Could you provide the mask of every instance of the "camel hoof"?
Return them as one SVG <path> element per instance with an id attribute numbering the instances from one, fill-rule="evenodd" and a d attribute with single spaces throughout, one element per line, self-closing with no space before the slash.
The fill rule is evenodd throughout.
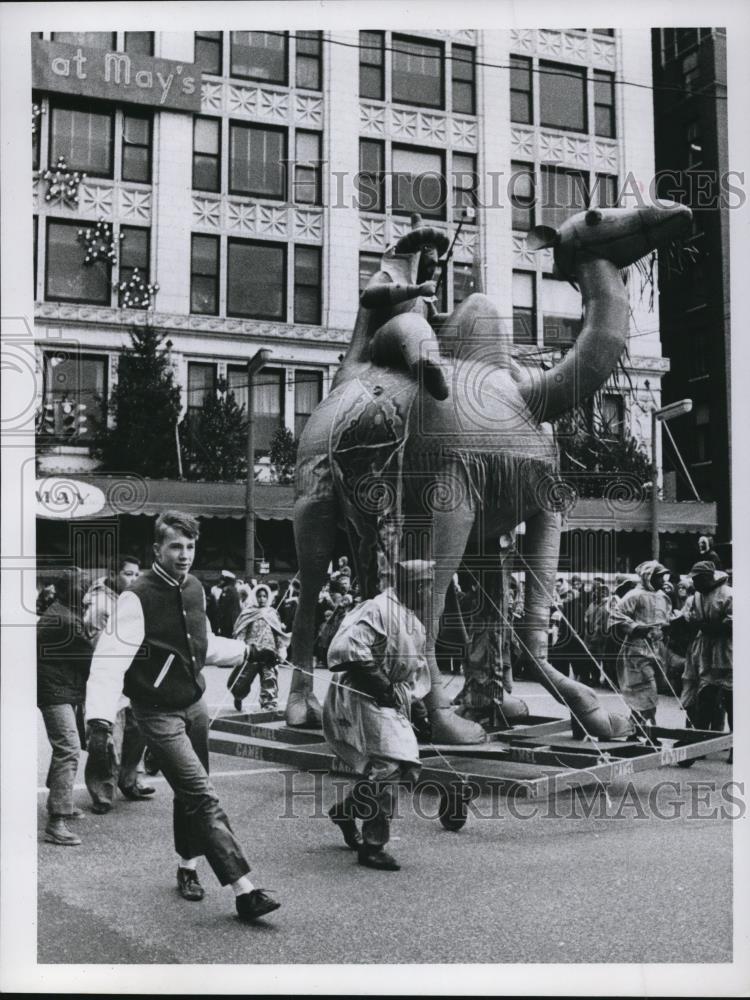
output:
<path id="1" fill-rule="evenodd" d="M 433 711 L 430 715 L 430 720 L 432 727 L 432 742 L 437 743 L 457 745 L 483 743 L 486 739 L 486 733 L 482 726 L 458 715 L 451 708 L 441 708 Z"/>
<path id="2" fill-rule="evenodd" d="M 635 731 L 635 727 L 632 716 L 624 716 L 613 713 L 609 713 L 609 717 L 612 734 L 612 738 L 624 737 L 633 735 Z"/>
<path id="3" fill-rule="evenodd" d="M 285 716 L 287 725 L 291 727 L 312 728 L 322 728 L 322 707 L 314 694 L 296 693 L 290 693 L 287 704 Z"/>

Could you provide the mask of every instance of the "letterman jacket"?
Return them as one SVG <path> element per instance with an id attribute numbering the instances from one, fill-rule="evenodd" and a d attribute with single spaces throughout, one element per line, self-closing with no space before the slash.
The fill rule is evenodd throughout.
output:
<path id="1" fill-rule="evenodd" d="M 206 616 L 205 593 L 199 581 L 190 574 L 179 584 L 155 562 L 151 570 L 144 572 L 132 586 L 120 595 L 114 609 L 112 627 L 103 632 L 95 649 L 86 693 L 86 714 L 88 719 L 100 719 L 113 723 L 122 692 L 135 703 L 151 708 L 172 711 L 187 707 L 200 699 L 206 686 L 201 672 L 206 664 L 230 667 L 241 665 L 245 656 L 245 646 L 242 641 L 214 636 Z"/>

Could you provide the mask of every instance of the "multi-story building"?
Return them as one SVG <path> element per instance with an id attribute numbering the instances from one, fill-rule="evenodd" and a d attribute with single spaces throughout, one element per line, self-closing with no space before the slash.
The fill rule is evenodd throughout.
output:
<path id="1" fill-rule="evenodd" d="M 581 328 L 580 295 L 553 275 L 552 252 L 530 253 L 526 234 L 537 223 L 552 225 L 589 204 L 613 205 L 626 178 L 646 192 L 654 171 L 650 32 L 578 29 L 494 31 L 283 31 L 55 33 L 34 38 L 35 136 L 34 154 L 35 318 L 49 417 L 41 466 L 44 471 L 93 472 L 84 428 L 76 426 L 70 400 L 96 411 L 116 378 L 118 357 L 134 325 L 149 323 L 168 337 L 185 409 L 196 407 L 225 378 L 240 402 L 247 401 L 246 361 L 262 346 L 273 353 L 255 391 L 256 445 L 263 452 L 280 423 L 296 433 L 326 391 L 353 328 L 361 289 L 387 246 L 409 229 L 413 211 L 452 237 L 463 220 L 441 291 L 448 310 L 477 286 L 498 301 L 512 328 L 520 361 L 559 356 Z M 626 428 L 649 447 L 650 419 L 668 364 L 661 355 L 657 314 L 633 284 L 628 371 L 611 379 L 596 409 L 602 432 L 617 436 Z M 103 220 L 114 257 L 87 265 L 84 230 Z M 66 171 L 86 173 L 69 195 L 43 174 L 63 157 Z M 135 308 L 120 288 L 137 270 L 145 308 Z"/>
<path id="2" fill-rule="evenodd" d="M 727 129 L 726 32 L 717 28 L 656 29 L 653 33 L 654 97 L 657 170 L 663 174 L 664 189 L 678 190 L 694 207 L 693 244 L 697 258 L 681 269 L 660 269 L 660 323 L 663 348 L 671 367 L 662 388 L 665 403 L 687 397 L 694 401 L 691 416 L 675 422 L 672 432 L 700 497 L 717 503 L 717 536 L 715 541 L 724 560 L 731 561 L 731 404 L 729 286 L 729 209 L 738 202 L 737 178 L 729 174 Z M 691 498 L 693 488 L 677 462 L 673 462 L 677 498 Z"/>

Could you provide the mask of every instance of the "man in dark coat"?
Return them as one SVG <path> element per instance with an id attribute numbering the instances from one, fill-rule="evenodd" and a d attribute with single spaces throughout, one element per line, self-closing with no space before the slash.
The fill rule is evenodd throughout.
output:
<path id="1" fill-rule="evenodd" d="M 216 626 L 216 634 L 228 638 L 233 637 L 234 625 L 240 612 L 240 603 L 236 588 L 236 576 L 225 569 L 222 573 L 219 583 L 222 591 L 217 603 Z"/>
<path id="2" fill-rule="evenodd" d="M 84 633 L 82 618 L 83 578 L 79 568 L 70 568 L 55 581 L 55 599 L 42 615 L 37 624 L 37 704 L 42 714 L 48 739 L 52 748 L 52 756 L 46 782 L 49 793 L 47 804 L 49 819 L 45 829 L 45 841 L 64 846 L 76 846 L 82 842 L 68 827 L 65 820 L 79 817 L 82 813 L 74 807 L 73 792 L 83 741 L 83 714 L 92 648 Z"/>

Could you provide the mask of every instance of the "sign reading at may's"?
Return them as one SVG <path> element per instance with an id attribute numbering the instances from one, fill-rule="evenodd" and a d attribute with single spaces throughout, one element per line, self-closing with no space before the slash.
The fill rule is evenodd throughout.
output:
<path id="1" fill-rule="evenodd" d="M 188 112 L 199 112 L 201 108 L 201 69 L 196 64 L 89 47 L 34 39 L 32 43 L 32 81 L 35 89 L 88 97 L 143 104 L 159 108 Z"/>

